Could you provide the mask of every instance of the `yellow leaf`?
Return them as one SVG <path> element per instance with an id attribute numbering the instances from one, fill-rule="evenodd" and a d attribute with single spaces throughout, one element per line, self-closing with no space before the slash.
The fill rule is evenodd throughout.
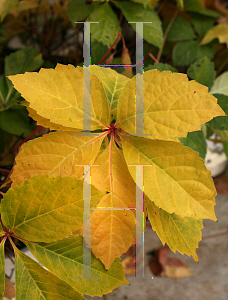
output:
<path id="1" fill-rule="evenodd" d="M 37 122 L 37 125 L 40 125 L 47 128 L 50 128 L 50 130 L 60 130 L 69 131 L 80 132 L 83 130 L 67 127 L 50 122 L 50 120 L 42 117 L 36 113 L 36 111 L 29 107 L 29 103 L 25 101 L 23 101 L 22 105 L 26 106 L 27 110 L 28 110 L 29 114 L 30 117 Z"/>
<path id="2" fill-rule="evenodd" d="M 121 59 L 121 63 L 124 64 L 129 65 L 133 64 L 131 62 L 131 60 L 128 49 L 129 48 L 123 47 Z M 125 71 L 121 74 L 131 79 L 133 74 L 132 69 L 132 67 L 125 67 Z"/>
<path id="3" fill-rule="evenodd" d="M 193 218 L 185 217 L 181 217 L 175 214 L 170 214 L 162 209 L 157 207 L 154 203 L 147 198 L 146 201 L 145 200 L 148 213 L 148 217 L 151 223 L 153 229 L 157 234 L 164 246 L 165 242 L 173 252 L 178 251 L 182 254 L 192 255 L 195 261 L 199 261 L 196 252 L 196 248 L 198 248 L 198 244 L 201 239 L 201 230 L 203 226 L 202 220 L 198 220 Z"/>
<path id="4" fill-rule="evenodd" d="M 86 300 L 80 293 L 71 286 L 48 271 L 43 268 L 40 264 L 36 262 L 28 256 L 14 247 L 15 259 L 15 273 L 16 295 L 16 299 L 20 300 L 24 299 L 39 300 L 53 300 L 57 299 L 66 300 Z"/>
<path id="5" fill-rule="evenodd" d="M 199 158 L 198 153 L 187 147 L 185 147 L 180 143 L 168 141 L 152 140 L 144 138 L 125 136 L 122 140 L 123 151 L 127 164 L 140 165 L 148 165 L 144 167 L 144 192 L 155 205 L 171 214 L 174 213 L 183 217 L 190 217 L 198 219 L 207 218 L 217 221 L 214 212 L 215 198 L 216 192 L 212 178 L 210 176 L 211 172 L 205 168 L 203 159 Z M 135 180 L 135 167 L 131 166 L 128 168 Z"/>
<path id="6" fill-rule="evenodd" d="M 99 189 L 105 190 L 110 192 L 103 197 L 98 205 L 96 210 L 91 214 L 91 248 L 95 256 L 101 260 L 108 270 L 115 259 L 128 250 L 131 245 L 135 242 L 135 210 L 121 210 L 121 208 L 128 208 L 135 207 L 136 186 L 129 172 L 121 150 L 117 148 L 113 140 L 111 141 L 108 147 L 100 155 L 97 159 L 94 164 L 100 167 L 91 167 L 91 177 L 92 183 Z M 97 209 L 100 208 L 108 208 L 108 210 Z M 120 208 L 120 210 L 115 210 L 111 208 Z"/>
<path id="7" fill-rule="evenodd" d="M 18 1 L 19 0 L 1 0 L 0 3 L 0 18 L 2 22 L 3 20 L 8 13 L 17 5 Z"/>
<path id="8" fill-rule="evenodd" d="M 151 70 L 144 73 L 143 78 L 144 115 L 144 134 L 152 134 L 147 138 L 164 139 L 169 139 L 177 137 L 185 137 L 189 131 L 193 131 L 200 130 L 202 124 L 210 120 L 214 117 L 220 115 L 225 115 L 219 105 L 217 105 L 217 99 L 208 93 L 208 88 L 194 81 L 188 81 L 187 75 L 168 71 L 159 72 L 158 70 Z M 136 134 L 135 121 L 136 117 L 135 106 L 135 98 L 136 76 L 132 80 L 127 83 L 122 92 L 118 103 L 117 124 L 125 131 L 131 134 Z M 137 76 L 143 76 L 138 73 Z"/>
<path id="9" fill-rule="evenodd" d="M 19 74 L 8 78 L 13 82 L 14 86 L 29 103 L 29 106 L 37 112 L 41 116 L 49 120 L 53 123 L 73 128 L 83 129 L 83 68 L 70 65 L 66 66 L 58 64 L 55 69 L 41 69 L 38 74 L 34 72 L 32 73 L 27 72 L 24 74 Z M 91 78 L 91 130 L 101 129 L 107 127 L 106 124 L 110 123 L 108 117 L 108 101 L 103 86 L 96 76 L 92 75 Z"/>
<path id="10" fill-rule="evenodd" d="M 201 45 L 207 44 L 209 43 L 216 38 L 218 38 L 219 42 L 222 43 L 226 43 L 228 47 L 228 25 L 226 24 L 218 24 L 212 28 L 206 33 L 201 42 Z"/>
<path id="11" fill-rule="evenodd" d="M 106 68 L 95 66 L 90 66 L 90 70 L 91 74 L 96 75 L 101 82 L 104 87 L 109 103 L 109 110 L 108 115 L 110 120 L 116 119 L 117 113 L 117 106 L 119 97 L 124 87 L 129 80 L 129 78 L 127 78 L 121 74 L 118 73 L 110 68 Z"/>
<path id="12" fill-rule="evenodd" d="M 13 187 L 36 175 L 45 173 L 49 175 L 54 174 L 58 174 L 62 176 L 75 176 L 80 179 L 84 171 L 84 167 L 76 166 L 77 165 L 92 165 L 97 156 L 103 139 L 102 135 L 98 137 L 90 136 L 75 136 L 73 132 L 63 131 L 65 132 L 56 132 L 50 133 L 34 140 L 30 141 L 23 145 L 21 151 L 16 158 L 16 163 L 11 178 Z"/>
<path id="13" fill-rule="evenodd" d="M 101 261 L 90 252 L 85 252 L 83 248 L 83 240 L 79 235 L 74 235 L 57 242 L 48 244 L 40 243 L 25 243 L 31 252 L 37 259 L 44 266 L 51 272 L 59 278 L 63 280 L 82 294 L 86 294 L 92 296 L 101 296 L 104 294 L 110 293 L 113 289 L 121 285 L 128 284 L 125 278 L 122 267 L 118 259 L 112 264 L 111 268 L 107 271 Z M 82 257 L 87 257 L 91 256 L 91 278 L 86 278 L 86 274 L 83 272 L 86 266 L 83 263 Z"/>
<path id="14" fill-rule="evenodd" d="M 47 243 L 59 240 L 69 235 L 80 228 L 83 223 L 83 213 L 84 209 L 83 192 L 83 181 L 78 180 L 74 177 L 66 177 L 62 178 L 56 174 L 49 177 L 45 174 L 32 177 L 29 181 L 24 181 L 21 185 L 10 189 L 4 196 L 2 200 L 2 220 L 5 226 L 16 235 L 28 241 L 41 242 Z M 99 191 L 95 188 L 91 186 L 91 206 L 96 206 L 99 201 L 104 194 L 104 192 Z"/>

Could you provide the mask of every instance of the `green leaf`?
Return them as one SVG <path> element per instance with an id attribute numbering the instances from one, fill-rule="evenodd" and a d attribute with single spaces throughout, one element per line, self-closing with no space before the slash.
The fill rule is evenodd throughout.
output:
<path id="1" fill-rule="evenodd" d="M 215 79 L 214 83 L 210 91 L 213 94 L 223 94 L 228 96 L 228 71 L 226 71 Z"/>
<path id="2" fill-rule="evenodd" d="M 55 275 L 66 282 L 81 293 L 93 296 L 95 295 L 100 296 L 111 292 L 115 288 L 121 285 L 128 284 L 125 278 L 122 266 L 117 258 L 107 272 L 100 260 L 96 258 L 92 253 L 91 258 L 91 276 L 99 279 L 78 279 L 79 277 L 83 277 L 83 255 L 88 257 L 89 253 L 83 253 L 83 238 L 77 235 L 71 236 L 56 243 L 47 244 L 39 243 L 26 243 L 29 249 L 36 258 Z"/>
<path id="3" fill-rule="evenodd" d="M 108 3 L 104 3 L 104 4 L 99 6 L 95 11 L 93 11 L 87 19 L 87 21 L 92 22 L 100 22 L 97 24 L 91 24 L 91 42 L 97 41 L 100 42 L 109 47 L 113 44 L 117 37 L 119 32 L 121 32 L 121 27 L 120 27 L 118 19 L 116 15 L 113 11 Z"/>
<path id="4" fill-rule="evenodd" d="M 184 0 L 184 10 L 190 11 L 194 11 L 198 12 L 203 10 L 204 8 L 202 4 L 199 0 Z"/>
<path id="5" fill-rule="evenodd" d="M 25 137 L 29 135 L 36 127 L 33 121 L 31 124 L 32 119 L 28 116 L 28 112 L 26 108 L 18 105 L 19 106 L 13 106 L 9 109 L 5 111 L 2 112 L 0 116 L 0 128 L 9 133 L 19 136 L 23 135 Z"/>
<path id="6" fill-rule="evenodd" d="M 5 139 L 3 130 L 0 128 L 0 152 L 2 152 L 3 154 L 5 147 L 5 140 L 4 142 Z M 0 212 L 1 214 L 1 209 Z M 1 230 L 1 225 L 0 228 Z"/>
<path id="7" fill-rule="evenodd" d="M 154 63 L 153 65 L 149 65 L 145 68 L 144 72 L 145 71 L 156 69 L 160 71 L 160 72 L 168 70 L 168 71 L 175 72 L 179 72 L 175 69 L 177 68 L 175 68 L 170 65 L 165 63 L 166 64 L 162 63 Z"/>
<path id="8" fill-rule="evenodd" d="M 183 218 L 175 214 L 170 214 L 163 210 L 159 208 L 150 200 L 146 199 L 146 205 L 148 213 L 148 217 L 151 223 L 153 229 L 157 234 L 161 240 L 163 244 L 167 244 L 173 252 L 178 251 L 182 254 L 192 255 L 195 261 L 199 261 L 198 260 L 196 252 L 196 248 L 198 248 L 198 244 L 201 239 L 201 230 L 203 226 L 202 220 L 198 220 L 191 218 L 187 217 Z"/>
<path id="9" fill-rule="evenodd" d="M 115 6 L 117 6 L 123 13 L 128 22 L 134 22 L 151 22 L 151 24 L 144 24 L 143 27 L 143 38 L 148 42 L 160 48 L 162 43 L 163 35 L 161 23 L 161 21 L 157 15 L 155 11 L 148 7 L 145 9 L 142 4 L 136 3 L 118 2 L 114 1 Z M 135 25 L 134 23 L 130 23 L 130 24 L 135 30 Z"/>
<path id="10" fill-rule="evenodd" d="M 228 130 L 228 116 L 218 116 L 220 117 L 216 117 L 207 123 L 207 125 L 213 129 L 214 130 Z"/>
<path id="11" fill-rule="evenodd" d="M 29 181 L 25 181 L 20 185 L 10 189 L 4 196 L 2 200 L 2 219 L 5 226 L 15 234 L 22 238 L 30 241 L 43 242 L 50 242 L 59 240 L 75 231 L 81 227 L 83 223 L 83 213 L 84 209 L 83 192 L 83 181 L 78 180 L 74 177 L 66 177 L 62 178 L 57 175 L 52 175 L 48 177 L 45 173 L 32 177 Z M 92 187 L 91 190 L 91 205 L 95 207 L 100 200 L 100 198 L 105 194 Z"/>
<path id="12" fill-rule="evenodd" d="M 214 69 L 214 63 L 210 61 L 208 57 L 206 56 L 202 58 L 197 60 L 188 68 L 187 73 L 189 77 L 197 81 L 197 82 L 206 86 L 210 89 L 212 85 L 216 75 L 216 71 Z"/>
<path id="13" fill-rule="evenodd" d="M 6 57 L 5 62 L 5 75 L 7 76 L 12 75 L 21 74 L 25 72 L 30 72 L 34 71 L 38 69 L 42 66 L 43 62 L 42 56 L 37 48 L 29 47 L 19 50 L 13 53 Z"/>
<path id="14" fill-rule="evenodd" d="M 13 105 L 18 104 L 20 97 L 19 93 L 12 87 L 11 94 L 8 95 L 9 92 L 7 84 L 8 80 L 4 75 L 0 80 L 0 112 L 6 110 L 12 106 Z"/>
<path id="15" fill-rule="evenodd" d="M 86 300 L 83 296 L 71 286 L 40 266 L 40 265 L 15 247 L 14 246 L 15 256 L 15 274 L 16 296 L 16 300 L 55 300 L 59 299 L 64 300 Z"/>
<path id="16" fill-rule="evenodd" d="M 174 213 L 182 217 L 189 217 L 198 219 L 207 218 L 217 221 L 214 212 L 215 198 L 216 192 L 212 179 L 210 176 L 211 172 L 206 169 L 203 159 L 198 157 L 198 153 L 187 147 L 185 147 L 180 143 L 168 141 L 155 140 L 151 140 L 144 138 L 126 136 L 122 141 L 124 156 L 128 165 L 146 165 L 144 168 L 144 192 L 155 205 L 171 214 Z M 130 166 L 129 170 L 135 181 L 135 166 Z"/>
<path id="17" fill-rule="evenodd" d="M 83 20 L 97 8 L 99 7 L 99 3 L 94 3 L 96 2 L 90 3 L 88 3 L 84 0 L 71 0 L 67 5 L 67 13 L 71 22 L 73 27 L 76 27 L 76 21 L 81 21 Z"/>
<path id="18" fill-rule="evenodd" d="M 19 0 L 1 0 L 0 3 L 0 16 L 1 22 L 2 22 L 6 15 L 17 5 L 18 1 Z"/>
<path id="19" fill-rule="evenodd" d="M 186 66 L 190 64 L 196 59 L 202 58 L 206 55 L 211 60 L 214 54 L 214 50 L 213 47 L 208 45 L 200 46 L 198 41 L 189 40 L 191 41 L 189 41 L 183 41 L 178 43 L 174 46 L 172 55 L 173 59 L 173 62 L 175 66 Z"/>
<path id="20" fill-rule="evenodd" d="M 3 298 L 5 287 L 5 252 L 4 250 L 5 238 L 1 241 L 0 246 L 0 299 L 4 299 Z M 1 227 L 1 224 L 0 226 Z M 0 228 L 1 229 L 3 228 Z"/>
<path id="21" fill-rule="evenodd" d="M 191 20 L 195 29 L 199 35 L 200 36 L 204 36 L 209 29 L 212 28 L 215 21 L 215 18 L 214 18 L 207 16 L 202 17 L 202 15 L 198 13 L 194 12 L 192 12 L 191 15 Z"/>
<path id="22" fill-rule="evenodd" d="M 225 113 L 228 115 L 228 94 L 227 96 L 222 94 L 213 94 L 215 98 L 216 97 L 218 101 L 218 103 Z"/>
<path id="23" fill-rule="evenodd" d="M 202 130 L 199 131 L 189 132 L 186 138 L 180 138 L 181 144 L 182 142 L 184 146 L 187 146 L 192 149 L 198 152 L 200 157 L 203 159 L 205 159 L 206 154 L 207 150 L 207 145 L 205 137 L 202 131 Z"/>
<path id="24" fill-rule="evenodd" d="M 93 40 L 95 41 L 91 42 L 91 64 L 98 64 L 99 62 L 106 53 L 107 52 L 109 48 L 101 42 L 96 41 L 98 40 Z M 104 63 L 105 63 L 105 61 L 101 62 Z"/>
<path id="25" fill-rule="evenodd" d="M 167 38 L 168 41 L 179 41 L 192 39 L 196 37 L 194 32 L 189 22 L 186 20 L 182 18 L 176 18 L 173 23 L 168 33 Z M 170 20 L 169 20 L 164 23 L 164 32 L 168 26 L 170 22 Z M 181 31 L 180 29 L 181 27 Z"/>

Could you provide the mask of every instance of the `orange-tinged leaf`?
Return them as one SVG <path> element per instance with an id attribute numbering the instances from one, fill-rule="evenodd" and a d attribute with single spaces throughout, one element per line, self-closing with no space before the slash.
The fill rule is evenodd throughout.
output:
<path id="1" fill-rule="evenodd" d="M 211 175 L 210 171 L 206 169 L 203 159 L 199 158 L 198 153 L 189 148 L 184 146 L 180 143 L 168 141 L 153 140 L 142 138 L 127 136 L 123 136 L 122 141 L 123 151 L 127 164 L 140 165 L 148 165 L 144 167 L 144 192 L 155 205 L 171 214 L 174 213 L 183 217 L 190 217 L 198 219 L 207 218 L 217 221 L 214 212 L 215 198 L 216 192 Z M 129 169 L 135 180 L 135 167 L 130 166 Z"/>
<path id="2" fill-rule="evenodd" d="M 157 207 L 154 203 L 147 198 L 146 201 L 146 205 L 148 213 L 148 217 L 151 223 L 153 229 L 157 234 L 164 246 L 165 242 L 173 252 L 178 251 L 182 254 L 192 255 L 195 261 L 199 261 L 196 252 L 196 248 L 198 248 L 198 242 L 202 240 L 201 230 L 203 226 L 202 220 L 198 220 L 193 218 L 179 216 L 173 213 L 171 215 L 162 209 Z"/>
<path id="3" fill-rule="evenodd" d="M 219 105 L 217 105 L 217 99 L 208 93 L 208 88 L 194 81 L 188 81 L 187 75 L 168 71 L 149 70 L 142 75 L 138 74 L 136 76 L 143 76 L 144 117 L 144 134 L 152 134 L 147 138 L 164 139 L 162 140 L 178 137 L 185 137 L 188 132 L 200 130 L 202 124 L 210 120 L 214 117 L 220 115 L 225 115 Z M 128 133 L 132 134 L 136 133 L 135 121 L 136 117 L 135 106 L 135 97 L 136 77 L 127 83 L 122 92 L 118 104 L 117 123 L 121 123 L 118 126 Z"/>
<path id="4" fill-rule="evenodd" d="M 10 189 L 4 196 L 2 200 L 2 213 L 1 215 L 4 225 L 16 235 L 28 241 L 41 242 L 47 243 L 59 240 L 71 234 L 80 228 L 83 223 L 84 202 L 83 197 L 83 181 L 78 180 L 74 177 L 66 177 L 62 178 L 57 175 L 52 175 L 48 177 L 45 173 L 32 177 L 29 181 L 25 181 L 20 185 Z M 96 206 L 105 192 L 98 191 L 95 187 L 91 187 L 91 206 Z"/>
<path id="5" fill-rule="evenodd" d="M 45 173 L 49 175 L 54 174 L 58 174 L 62 176 L 75 176 L 79 178 L 81 177 L 84 171 L 84 167 L 76 166 L 77 165 L 91 165 L 97 157 L 103 138 L 104 137 L 90 136 L 85 136 L 75 135 L 74 132 L 69 132 L 65 131 L 63 132 L 56 132 L 50 133 L 34 140 L 30 141 L 23 145 L 21 151 L 16 158 L 16 164 L 10 179 L 13 181 L 13 186 L 20 184 L 26 179 L 28 179 L 36 175 Z"/>
<path id="6" fill-rule="evenodd" d="M 228 47 L 228 24 L 218 24 L 212 28 L 206 33 L 201 42 L 201 45 L 207 44 L 209 43 L 216 38 L 218 38 L 219 42 L 222 43 L 226 43 Z"/>
<path id="7" fill-rule="evenodd" d="M 91 216 L 91 248 L 95 256 L 101 260 L 108 270 L 115 259 L 128 250 L 128 249 L 135 241 L 135 210 L 123 210 L 122 208 L 126 208 L 135 207 L 136 186 L 129 172 L 121 150 L 117 148 L 117 147 L 112 139 L 109 145 L 100 155 L 97 159 L 94 164 L 100 167 L 95 166 L 91 168 L 91 177 L 92 183 L 99 189 L 105 190 L 110 192 L 103 197 L 97 207 L 98 208 L 108 208 L 108 210 L 96 209 Z M 113 208 L 120 208 L 119 210 L 111 209 Z"/>
<path id="8" fill-rule="evenodd" d="M 41 116 L 49 120 L 53 123 L 65 126 L 79 129 L 83 129 L 83 89 L 85 88 L 83 85 L 83 68 L 70 65 L 67 66 L 58 64 L 55 69 L 41 69 L 38 74 L 34 72 L 32 73 L 27 72 L 24 74 L 19 74 L 8 78 L 13 82 L 14 86 L 21 94 L 29 104 L 29 106 L 37 112 Z M 92 75 L 91 78 L 91 130 L 105 128 L 106 125 L 110 123 L 108 117 L 108 101 L 103 86 L 96 76 Z"/>

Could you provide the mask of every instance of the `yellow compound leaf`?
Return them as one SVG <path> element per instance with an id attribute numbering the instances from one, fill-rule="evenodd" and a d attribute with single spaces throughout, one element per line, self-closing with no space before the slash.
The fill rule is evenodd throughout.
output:
<path id="1" fill-rule="evenodd" d="M 218 24 L 212 28 L 206 33 L 201 42 L 201 45 L 207 44 L 209 43 L 216 38 L 218 38 L 219 42 L 222 43 L 226 43 L 228 47 L 228 25 L 226 24 Z"/>
<path id="2" fill-rule="evenodd" d="M 121 285 L 128 284 L 125 278 L 122 266 L 119 261 L 121 259 L 116 259 L 109 270 L 107 271 L 101 261 L 92 254 L 91 251 L 85 252 L 83 248 L 83 238 L 77 235 L 75 235 L 64 239 L 55 243 L 44 244 L 38 243 L 26 243 L 26 244 L 31 252 L 38 260 L 44 266 L 55 275 L 66 282 L 82 294 L 86 294 L 92 296 L 101 296 L 104 294 L 110 293 L 113 289 Z M 83 265 L 83 256 L 85 261 L 87 257 L 91 264 L 91 268 L 89 271 L 89 266 Z M 85 267 L 90 273 L 92 278 L 89 278 L 85 271 Z"/>
<path id="3" fill-rule="evenodd" d="M 16 299 L 19 300 L 31 299 L 32 300 L 54 300 L 58 299 L 71 300 L 85 300 L 85 298 L 76 290 L 71 286 L 51 273 L 47 270 L 40 266 L 40 264 L 36 262 L 15 247 L 14 246 L 15 258 L 15 273 L 16 295 Z"/>
<path id="4" fill-rule="evenodd" d="M 29 104 L 29 106 L 37 112 L 41 116 L 49 120 L 53 123 L 73 128 L 83 129 L 83 68 L 70 65 L 67 66 L 58 64 L 55 69 L 41 69 L 38 74 L 34 72 L 32 73 L 27 72 L 24 74 L 20 74 L 8 77 L 13 82 L 14 86 L 21 94 Z M 110 123 L 108 117 L 108 101 L 103 86 L 96 76 L 92 75 L 91 78 L 91 130 L 94 130 L 104 128 Z"/>
<path id="5" fill-rule="evenodd" d="M 11 178 L 13 183 L 12 186 L 18 185 L 27 179 L 27 180 L 33 176 L 45 173 L 49 175 L 54 174 L 58 174 L 62 176 L 75 176 L 80 179 L 84 171 L 84 167 L 76 166 L 77 165 L 92 165 L 97 156 L 103 139 L 102 135 L 101 137 L 88 136 L 78 136 L 73 132 L 63 131 L 65 132 L 56 132 L 50 133 L 34 140 L 30 141 L 23 145 L 21 151 L 16 158 L 16 163 Z"/>
<path id="6" fill-rule="evenodd" d="M 165 242 L 173 252 L 178 251 L 182 254 L 192 255 L 195 261 L 199 261 L 196 252 L 196 248 L 198 248 L 198 244 L 201 239 L 201 230 L 203 226 L 202 220 L 198 220 L 193 218 L 186 217 L 182 217 L 175 214 L 170 214 L 162 209 L 157 207 L 154 203 L 147 198 L 146 201 L 146 205 L 148 213 L 148 217 L 151 223 L 153 229 L 157 234 L 164 246 Z"/>
<path id="7" fill-rule="evenodd" d="M 80 132 L 83 130 L 67 127 L 50 122 L 50 120 L 40 116 L 40 115 L 37 114 L 35 110 L 29 107 L 29 103 L 25 101 L 24 100 L 21 104 L 25 106 L 26 106 L 27 110 L 28 110 L 29 114 L 30 117 L 38 123 L 36 124 L 44 127 L 49 128 L 51 129 L 49 130 L 58 130 L 69 131 Z"/>
<path id="8" fill-rule="evenodd" d="M 214 212 L 215 198 L 216 192 L 210 171 L 206 169 L 203 159 L 199 158 L 198 153 L 189 148 L 184 146 L 180 143 L 168 141 L 152 140 L 144 138 L 125 136 L 122 140 L 123 151 L 127 164 L 140 165 L 148 165 L 144 167 L 144 192 L 155 205 L 171 214 L 174 213 L 183 217 L 190 217 L 198 219 L 207 218 L 217 221 Z M 135 180 L 135 167 L 130 165 L 129 170 Z"/>
<path id="9" fill-rule="evenodd" d="M 111 140 L 110 144 L 100 155 L 94 164 L 100 167 L 91 167 L 91 177 L 92 183 L 99 189 L 105 190 L 111 192 L 104 196 L 91 216 L 91 248 L 95 256 L 101 260 L 105 266 L 106 269 L 109 269 L 114 260 L 129 249 L 129 248 L 135 241 L 135 210 L 125 210 L 120 208 L 128 208 L 135 207 L 136 186 L 129 172 L 121 150 L 117 148 L 113 140 Z M 111 208 L 119 208 L 119 210 L 113 209 Z M 103 208 L 107 208 L 108 210 L 102 209 Z"/>
<path id="10" fill-rule="evenodd" d="M 4 196 L 2 200 L 2 220 L 4 225 L 16 235 L 28 241 L 41 242 L 47 243 L 59 240 L 71 234 L 82 226 L 83 222 L 84 201 L 83 200 L 83 181 L 78 180 L 74 177 L 66 177 L 62 178 L 57 175 L 52 175 L 48 177 L 45 173 L 32 177 L 29 181 L 25 181 L 19 186 L 10 189 Z M 98 191 L 95 187 L 91 187 L 91 206 L 96 206 L 105 192 Z"/>
<path id="11" fill-rule="evenodd" d="M 103 85 L 109 102 L 109 110 L 108 115 L 110 120 L 116 119 L 117 115 L 117 106 L 119 97 L 124 87 L 129 80 L 129 78 L 118 73 L 110 68 L 106 68 L 95 66 L 90 66 L 90 70 L 91 74 L 96 75 Z"/>
<path id="12" fill-rule="evenodd" d="M 164 139 L 162 140 L 178 137 L 185 137 L 188 132 L 200 130 L 202 124 L 210 120 L 214 117 L 220 115 L 225 115 L 219 105 L 217 105 L 217 99 L 208 93 L 208 88 L 194 81 L 188 81 L 187 75 L 168 71 L 161 72 L 157 70 L 151 70 L 146 72 L 142 75 L 138 74 L 137 76 L 143 76 L 144 118 L 144 133 L 152 135 L 147 138 Z M 122 92 L 118 103 L 117 124 L 125 131 L 131 134 L 136 134 L 135 120 L 136 118 L 135 105 L 135 98 L 136 76 L 132 80 L 127 83 Z"/>

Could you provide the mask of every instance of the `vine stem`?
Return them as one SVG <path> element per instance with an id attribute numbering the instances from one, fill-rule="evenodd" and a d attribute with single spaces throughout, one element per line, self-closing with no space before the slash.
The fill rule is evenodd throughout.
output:
<path id="1" fill-rule="evenodd" d="M 228 231 L 224 231 L 226 232 L 217 233 L 217 234 L 210 235 L 203 237 L 202 236 L 202 241 L 209 239 L 218 237 L 226 235 L 228 235 Z"/>
<path id="2" fill-rule="evenodd" d="M 22 143 L 14 150 L 13 149 L 13 153 L 16 153 L 22 145 L 26 142 L 37 132 L 42 128 L 42 126 L 38 126 L 28 137 L 24 139 Z"/>
<path id="3" fill-rule="evenodd" d="M 0 172 L 10 173 L 10 170 L 0 168 Z"/>
<path id="4" fill-rule="evenodd" d="M 156 59 L 152 53 L 148 53 L 149 56 L 157 63 L 159 63 L 159 60 L 157 58 Z"/>
<path id="5" fill-rule="evenodd" d="M 168 33 L 171 28 L 171 27 L 173 24 L 173 23 L 179 12 L 179 9 L 177 9 L 174 13 L 172 18 L 168 25 L 164 34 L 164 35 L 161 47 L 158 53 L 157 58 L 157 59 L 159 63 L 162 53 L 167 37 Z"/>

